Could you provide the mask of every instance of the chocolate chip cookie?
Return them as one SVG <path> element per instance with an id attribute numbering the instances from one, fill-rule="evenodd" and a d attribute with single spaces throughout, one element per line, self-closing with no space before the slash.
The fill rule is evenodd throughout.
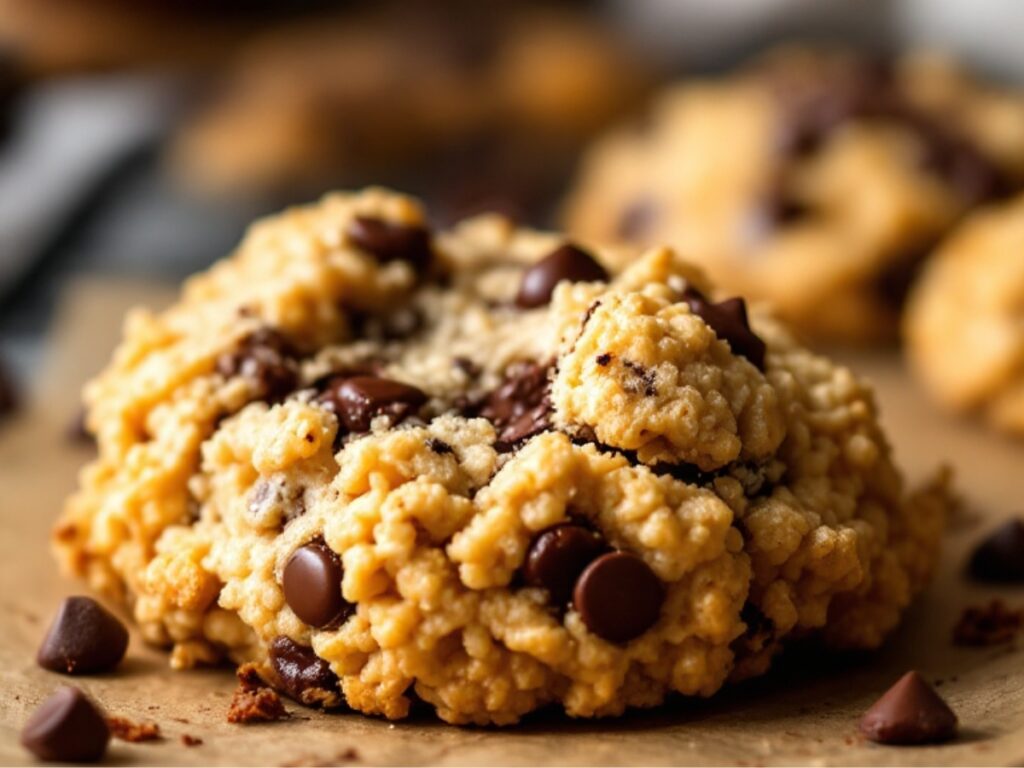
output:
<path id="1" fill-rule="evenodd" d="M 1024 198 L 1018 197 L 1010 202 L 975 213 L 944 242 L 928 265 L 910 299 L 905 324 L 907 353 L 915 371 L 936 400 L 953 411 L 979 413 L 996 428 L 1024 436 L 1024 261 L 1020 256 L 1024 243 Z"/>
<path id="2" fill-rule="evenodd" d="M 666 92 L 653 108 L 647 123 L 610 134 L 592 148 L 565 206 L 564 221 L 570 233 L 587 239 L 645 244 L 670 243 L 705 268 L 717 283 L 751 298 L 768 300 L 803 336 L 858 341 L 878 340 L 895 335 L 905 294 L 930 248 L 959 218 L 979 204 L 1019 189 L 1024 181 L 1024 99 L 1020 94 L 979 82 L 945 59 L 919 53 L 881 61 L 846 52 L 783 48 L 729 76 L 683 83 Z"/>
<path id="3" fill-rule="evenodd" d="M 301 703 L 402 719 L 418 699 L 451 723 L 513 723 L 532 710 L 555 703 L 574 716 L 601 716 L 659 704 L 669 692 L 708 697 L 728 681 L 762 673 L 788 638 L 816 633 L 836 647 L 876 647 L 926 580 L 935 558 L 946 506 L 943 478 L 916 494 L 906 491 L 879 426 L 871 393 L 850 371 L 809 353 L 763 310 L 716 291 L 700 272 L 665 247 L 638 254 L 584 248 L 559 235 L 525 230 L 494 214 L 467 220 L 449 231 L 433 232 L 415 200 L 377 189 L 334 196 L 257 223 L 233 256 L 186 283 L 179 303 L 162 313 L 134 312 L 113 362 L 85 392 L 100 450 L 53 533 L 63 565 L 130 606 L 146 638 L 171 648 L 175 668 L 228 658 L 253 663 L 267 682 Z"/>

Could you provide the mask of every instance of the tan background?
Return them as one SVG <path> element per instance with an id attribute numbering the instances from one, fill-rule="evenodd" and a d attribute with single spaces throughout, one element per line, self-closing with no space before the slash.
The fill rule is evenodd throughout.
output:
<path id="1" fill-rule="evenodd" d="M 967 505 L 950 529 L 938 578 L 881 652 L 852 658 L 818 658 L 816 654 L 791 654 L 766 678 L 728 690 L 709 701 L 676 701 L 658 710 L 611 721 L 577 722 L 550 716 L 507 730 L 457 729 L 427 718 L 396 724 L 355 715 L 324 715 L 288 704 L 294 715 L 289 721 L 251 726 L 228 725 L 223 717 L 235 682 L 229 670 L 171 673 L 164 656 L 133 637 L 128 658 L 116 675 L 74 679 L 114 714 L 158 722 L 166 737 L 160 744 L 114 743 L 106 759 L 117 764 L 319 764 L 350 763 L 541 764 L 713 764 L 717 765 L 946 764 L 1024 765 L 1024 654 L 1018 645 L 979 649 L 957 648 L 950 643 L 950 631 L 961 609 L 1000 593 L 1013 606 L 1024 606 L 1024 589 L 982 589 L 966 584 L 959 574 L 969 545 L 998 520 L 1024 509 L 1024 445 L 988 434 L 978 425 L 937 415 L 905 376 L 895 352 L 840 354 L 876 383 L 885 421 L 899 458 L 911 479 L 920 479 L 942 460 L 953 463 Z M 60 598 L 82 588 L 57 576 L 48 554 L 47 531 L 90 448 L 70 445 L 65 437 L 82 381 L 102 365 L 115 341 L 125 306 L 141 301 L 160 305 L 168 296 L 144 285 L 80 283 L 66 299 L 52 338 L 51 358 L 36 386 L 29 411 L 0 430 L 0 764 L 20 764 L 31 758 L 17 744 L 19 728 L 30 712 L 55 686 L 69 680 L 34 666 L 34 651 Z M 921 748 L 878 747 L 856 737 L 856 718 L 891 682 L 911 667 L 933 680 L 961 718 L 962 735 L 954 744 Z M 203 745 L 186 749 L 179 740 L 186 733 L 203 739 Z"/>

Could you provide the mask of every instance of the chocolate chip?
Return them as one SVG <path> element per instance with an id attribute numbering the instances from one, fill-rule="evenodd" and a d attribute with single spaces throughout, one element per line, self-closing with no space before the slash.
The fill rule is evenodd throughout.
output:
<path id="1" fill-rule="evenodd" d="M 93 702 L 79 689 L 62 685 L 30 717 L 21 732 L 21 744 L 40 759 L 48 761 L 75 762 L 95 762 L 103 757 L 110 739 L 110 731 L 103 714 Z"/>
<path id="2" fill-rule="evenodd" d="M 502 384 L 487 396 L 479 414 L 495 424 L 500 449 L 507 448 L 550 428 L 551 405 L 548 396 L 550 367 L 533 362 L 520 361 L 509 366 Z"/>
<path id="3" fill-rule="evenodd" d="M 861 733 L 870 740 L 885 744 L 906 745 L 936 743 L 949 740 L 954 737 L 957 727 L 957 717 L 945 702 L 915 670 L 907 673 L 882 696 L 862 717 L 859 727 Z"/>
<path id="4" fill-rule="evenodd" d="M 530 267 L 523 274 L 516 300 L 517 307 L 530 308 L 542 306 L 548 303 L 557 284 L 563 280 L 576 282 L 587 281 L 604 281 L 608 279 L 607 271 L 587 252 L 572 244 L 564 244 Z"/>
<path id="5" fill-rule="evenodd" d="M 702 318 L 718 337 L 728 343 L 733 353 L 747 358 L 754 366 L 763 372 L 766 350 L 766 345 L 752 330 L 749 323 L 745 301 L 741 298 L 733 298 L 717 303 L 711 303 L 696 289 L 688 286 L 683 297 L 693 313 Z"/>
<path id="6" fill-rule="evenodd" d="M 75 596 L 64 599 L 37 653 L 37 663 L 43 668 L 66 674 L 87 674 L 111 670 L 123 659 L 129 640 L 128 631 L 118 619 L 92 598 L 83 596 Z"/>
<path id="7" fill-rule="evenodd" d="M 631 373 L 636 380 L 635 382 L 627 382 L 625 386 L 627 391 L 642 391 L 645 396 L 652 397 L 657 394 L 656 379 L 655 373 L 642 365 L 629 360 L 623 360 L 622 364 L 625 369 Z"/>
<path id="8" fill-rule="evenodd" d="M 354 610 L 354 606 L 343 598 L 341 591 L 341 584 L 343 576 L 343 567 L 337 554 L 322 542 L 312 542 L 296 550 L 287 563 L 282 574 L 282 585 L 286 602 L 300 620 L 318 629 L 327 629 L 339 627 Z"/>
<path id="9" fill-rule="evenodd" d="M 565 605 L 571 597 L 574 584 L 586 566 L 606 551 L 607 547 L 597 533 L 582 526 L 571 524 L 563 524 L 544 530 L 532 542 L 527 553 L 523 568 L 523 577 L 527 585 L 546 589 L 551 603 L 558 606 Z"/>
<path id="10" fill-rule="evenodd" d="M 312 648 L 298 644 L 286 636 L 278 636 L 272 641 L 269 652 L 270 663 L 276 674 L 278 686 L 293 699 L 307 705 L 318 704 L 329 707 L 342 703 L 338 679 L 327 661 L 316 655 Z"/>
<path id="11" fill-rule="evenodd" d="M 602 353 L 595 358 L 595 362 L 602 367 L 609 365 L 613 357 L 610 353 Z"/>
<path id="12" fill-rule="evenodd" d="M 399 260 L 406 261 L 418 268 L 426 267 L 432 260 L 431 240 L 429 231 L 424 227 L 397 223 L 377 218 L 364 216 L 356 216 L 347 228 L 346 234 L 355 245 L 371 254 L 379 261 L 383 263 Z"/>
<path id="13" fill-rule="evenodd" d="M 320 402 L 335 413 L 348 432 L 369 432 L 372 419 L 380 415 L 389 415 L 395 424 L 410 415 L 426 402 L 427 396 L 418 388 L 386 378 L 371 376 L 337 377 L 330 382 L 320 397 Z"/>
<path id="14" fill-rule="evenodd" d="M 978 581 L 994 583 L 1017 584 L 1024 584 L 1024 518 L 1014 518 L 1004 523 L 987 536 L 975 549 L 970 559 L 968 569 L 971 576 Z"/>
<path id="15" fill-rule="evenodd" d="M 235 351 L 222 354 L 217 361 L 217 371 L 226 378 L 241 376 L 253 382 L 261 399 L 272 401 L 281 399 L 296 388 L 298 380 L 296 352 L 288 340 L 277 329 L 263 328 L 244 338 Z"/>
<path id="16" fill-rule="evenodd" d="M 617 551 L 602 555 L 589 564 L 577 580 L 573 593 L 573 605 L 590 631 L 603 639 L 613 643 L 625 643 L 641 635 L 658 621 L 665 594 L 664 586 L 647 564 L 638 555 Z"/>

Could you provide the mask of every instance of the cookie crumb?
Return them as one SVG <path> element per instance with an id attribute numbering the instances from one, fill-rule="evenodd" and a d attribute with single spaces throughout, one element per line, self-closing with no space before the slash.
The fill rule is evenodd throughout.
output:
<path id="1" fill-rule="evenodd" d="M 287 712 L 278 694 L 266 686 L 256 670 L 255 664 L 243 664 L 236 672 L 240 684 L 234 693 L 227 712 L 227 722 L 239 724 L 276 721 L 287 717 Z"/>
<path id="2" fill-rule="evenodd" d="M 442 439 L 431 437 L 426 440 L 427 447 L 433 452 L 439 455 L 449 454 L 453 453 L 453 447 Z"/>
<path id="3" fill-rule="evenodd" d="M 107 724 L 113 737 L 126 742 L 137 743 L 156 741 L 162 741 L 163 737 L 159 725 L 153 722 L 138 722 L 121 716 L 110 716 L 106 718 Z"/>
<path id="4" fill-rule="evenodd" d="M 996 645 L 1011 641 L 1024 626 L 1024 610 L 1011 610 L 1001 599 L 994 599 L 987 605 L 978 607 L 970 606 L 964 609 L 953 631 L 953 640 L 956 645 L 972 647 L 980 647 Z"/>
<path id="5" fill-rule="evenodd" d="M 186 733 L 181 735 L 180 740 L 185 747 L 194 747 L 202 745 L 205 742 L 200 738 Z"/>

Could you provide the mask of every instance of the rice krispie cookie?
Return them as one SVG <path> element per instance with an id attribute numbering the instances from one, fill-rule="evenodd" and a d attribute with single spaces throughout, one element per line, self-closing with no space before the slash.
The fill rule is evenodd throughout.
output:
<path id="1" fill-rule="evenodd" d="M 908 356 L 925 385 L 940 403 L 959 412 L 980 411 L 993 426 L 1024 436 L 1024 257 L 1024 198 L 1020 197 L 1002 205 L 977 212 L 958 228 L 931 259 L 909 300 L 904 329 Z"/>
<path id="2" fill-rule="evenodd" d="M 647 124 L 613 133 L 594 145 L 567 201 L 563 218 L 569 233 L 587 239 L 648 244 L 670 243 L 703 266 L 717 283 L 752 298 L 770 300 L 802 335 L 862 341 L 894 335 L 904 296 L 924 254 L 959 217 L 979 203 L 1021 187 L 1024 176 L 1024 97 L 977 82 L 946 60 L 918 53 L 882 63 L 845 52 L 781 49 L 733 75 L 719 79 L 687 82 L 667 92 L 656 104 Z"/>
<path id="3" fill-rule="evenodd" d="M 130 605 L 147 640 L 172 647 L 177 668 L 228 657 L 256 663 L 269 682 L 302 703 L 402 718 L 419 698 L 452 723 L 509 723 L 550 702 L 574 716 L 611 715 L 657 704 L 669 693 L 709 696 L 729 680 L 763 672 L 786 639 L 818 633 L 834 646 L 876 647 L 923 584 L 935 560 L 945 507 L 943 484 L 907 495 L 879 427 L 871 393 L 852 373 L 799 347 L 782 327 L 738 298 L 720 298 L 697 270 L 663 247 L 637 255 L 581 248 L 558 235 L 523 230 L 494 215 L 469 220 L 448 232 L 432 233 L 415 201 L 382 190 L 335 195 L 255 224 L 235 255 L 186 283 L 180 302 L 164 313 L 134 312 L 111 366 L 87 388 L 88 420 L 100 450 L 54 533 L 62 564 Z"/>

